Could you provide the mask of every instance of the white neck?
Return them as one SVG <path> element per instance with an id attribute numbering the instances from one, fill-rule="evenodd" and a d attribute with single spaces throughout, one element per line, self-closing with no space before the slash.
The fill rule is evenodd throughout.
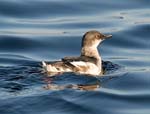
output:
<path id="1" fill-rule="evenodd" d="M 98 66 L 101 67 L 101 63 L 102 64 L 100 55 L 97 49 L 98 48 L 92 47 L 82 47 L 81 51 L 81 55 L 85 56 L 92 57 L 96 58 L 98 60 L 97 63 Z"/>

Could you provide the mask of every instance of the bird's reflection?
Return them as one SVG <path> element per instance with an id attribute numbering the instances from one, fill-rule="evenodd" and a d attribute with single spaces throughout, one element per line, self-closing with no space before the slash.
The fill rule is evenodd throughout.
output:
<path id="1" fill-rule="evenodd" d="M 98 79 L 95 83 L 89 84 L 64 84 L 62 85 L 58 84 L 54 84 L 52 83 L 56 80 L 52 77 L 46 77 L 45 76 L 44 81 L 46 84 L 46 85 L 42 87 L 46 90 L 62 90 L 67 89 L 82 90 L 88 90 L 86 91 L 96 90 L 101 87 L 101 83 Z"/>
<path id="2" fill-rule="evenodd" d="M 85 85 L 81 84 L 75 84 L 63 85 L 51 84 L 47 84 L 45 87 L 44 85 L 44 89 L 49 90 L 60 90 L 69 89 L 82 90 L 90 90 L 88 91 L 93 90 L 98 90 L 96 89 L 100 88 L 100 84 L 96 83 L 98 84 L 91 84 L 87 85 L 89 84 Z"/>
<path id="3" fill-rule="evenodd" d="M 101 87 L 101 83 L 98 79 L 95 83 L 89 84 L 67 84 L 59 85 L 61 84 L 56 84 L 52 83 L 55 81 L 55 78 L 51 77 L 46 77 L 45 76 L 44 81 L 46 84 L 43 88 L 46 90 L 62 90 L 67 89 L 82 90 L 88 90 L 86 91 L 96 90 L 100 88 Z"/>

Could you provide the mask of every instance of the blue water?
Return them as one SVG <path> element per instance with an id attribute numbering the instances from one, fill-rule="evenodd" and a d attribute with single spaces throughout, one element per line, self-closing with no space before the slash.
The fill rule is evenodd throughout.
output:
<path id="1" fill-rule="evenodd" d="M 0 114 L 150 114 L 150 7 L 150 0 L 94 0 L 90 1 L 80 0 L 6 0 L 0 0 Z M 44 73 L 42 72 L 41 61 L 52 61 L 57 60 L 65 56 L 77 56 L 80 54 L 81 40 L 83 34 L 89 30 L 97 30 L 107 34 L 113 34 L 112 38 L 102 43 L 99 49 L 104 62 L 103 66 L 106 71 L 104 77 L 92 77 L 70 73 L 61 74 L 55 77 L 49 77 Z"/>

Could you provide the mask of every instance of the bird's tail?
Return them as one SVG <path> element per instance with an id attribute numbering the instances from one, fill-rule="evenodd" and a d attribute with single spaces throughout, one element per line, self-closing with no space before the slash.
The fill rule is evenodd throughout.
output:
<path id="1" fill-rule="evenodd" d="M 45 61 L 42 61 L 42 66 L 45 67 L 46 67 L 46 65 Z"/>

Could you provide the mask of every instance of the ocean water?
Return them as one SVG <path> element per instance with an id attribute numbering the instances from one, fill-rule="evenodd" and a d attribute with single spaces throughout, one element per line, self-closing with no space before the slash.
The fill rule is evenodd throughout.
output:
<path id="1" fill-rule="evenodd" d="M 80 0 L 6 0 L 0 0 L 0 114 L 150 114 L 150 6 L 150 0 L 94 0 L 90 1 Z M 113 34 L 112 38 L 103 42 L 99 48 L 100 53 L 104 62 L 103 66 L 107 72 L 102 77 L 79 75 L 71 73 L 66 73 L 53 77 L 48 77 L 48 74 L 43 73 L 43 70 L 41 66 L 41 61 L 51 61 L 58 60 L 66 56 L 78 56 L 80 53 L 82 35 L 89 30 L 97 30 L 106 34 Z"/>

